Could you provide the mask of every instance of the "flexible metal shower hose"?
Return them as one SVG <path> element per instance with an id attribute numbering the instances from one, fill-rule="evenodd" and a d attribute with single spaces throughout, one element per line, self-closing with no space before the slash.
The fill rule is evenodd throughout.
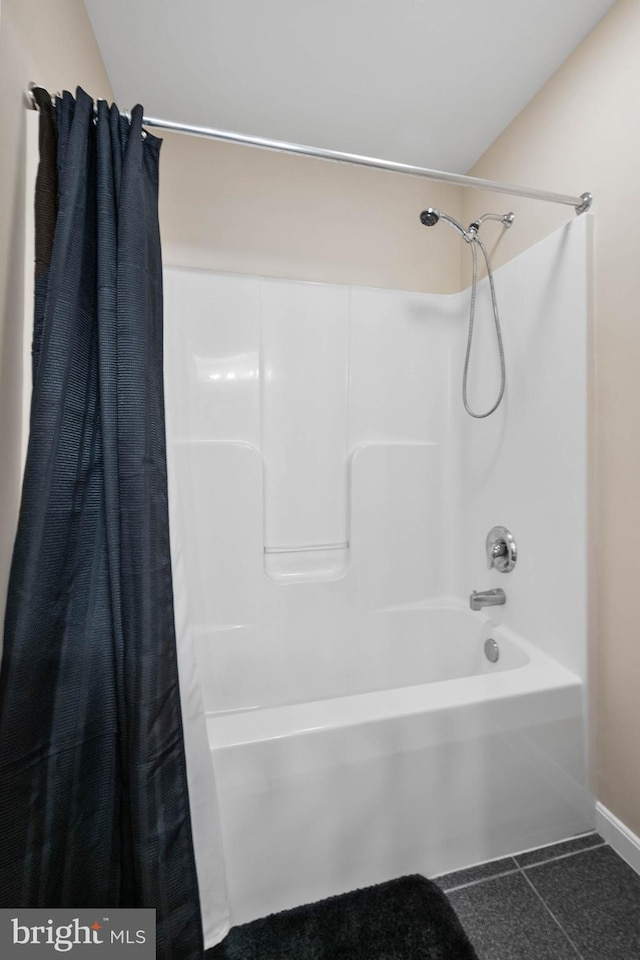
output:
<path id="1" fill-rule="evenodd" d="M 506 380 L 504 351 L 494 283 L 489 257 L 483 243 L 476 234 L 469 241 L 473 264 L 471 298 L 467 342 L 463 376 L 462 393 L 464 407 L 470 416 L 477 419 L 483 419 L 493 414 L 502 401 Z M 476 413 L 469 406 L 467 395 L 467 382 L 473 336 L 477 287 L 477 258 L 476 243 L 480 246 L 485 260 L 490 288 L 494 319 L 499 353 L 501 374 L 501 383 L 498 396 L 492 407 L 486 413 Z"/>

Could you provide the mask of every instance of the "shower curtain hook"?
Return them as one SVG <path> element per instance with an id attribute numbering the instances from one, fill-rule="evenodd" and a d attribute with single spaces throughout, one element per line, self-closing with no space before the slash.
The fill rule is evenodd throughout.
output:
<path id="1" fill-rule="evenodd" d="M 30 81 L 25 95 L 29 108 L 39 112 L 39 107 L 36 100 L 34 93 L 36 89 L 40 88 L 40 85 L 32 81 Z"/>

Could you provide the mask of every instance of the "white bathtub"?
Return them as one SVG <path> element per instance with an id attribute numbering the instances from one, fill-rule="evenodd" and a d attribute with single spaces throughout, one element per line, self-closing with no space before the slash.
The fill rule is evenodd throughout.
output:
<path id="1" fill-rule="evenodd" d="M 421 609 L 379 613 L 372 630 L 371 655 L 362 667 L 360 682 L 349 675 L 351 689 L 371 691 L 300 703 L 288 703 L 289 686 L 273 693 L 284 705 L 208 716 L 208 733 L 217 779 L 226 867 L 233 923 L 241 923 L 269 913 L 411 872 L 430 876 L 583 832 L 593 826 L 593 804 L 585 780 L 583 687 L 579 678 L 530 644 L 501 627 L 491 627 L 488 618 L 455 605 L 448 609 Z M 337 681 L 310 666 L 308 689 L 317 690 Z M 483 655 L 483 642 L 492 635 L 500 647 L 500 660 L 492 665 Z M 351 675 L 347 657 L 341 665 Z"/>

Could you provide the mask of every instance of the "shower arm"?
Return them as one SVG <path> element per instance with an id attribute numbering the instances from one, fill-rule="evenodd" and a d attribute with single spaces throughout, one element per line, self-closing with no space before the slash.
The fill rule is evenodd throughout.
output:
<path id="1" fill-rule="evenodd" d="M 475 219 L 469 226 L 469 232 L 477 233 L 482 223 L 486 220 L 491 220 L 501 222 L 505 228 L 510 228 L 514 221 L 514 212 L 510 212 L 502 215 L 487 213 Z"/>

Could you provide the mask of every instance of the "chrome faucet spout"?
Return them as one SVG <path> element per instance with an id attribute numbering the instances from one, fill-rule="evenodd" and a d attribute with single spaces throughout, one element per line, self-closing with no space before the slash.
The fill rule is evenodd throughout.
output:
<path id="1" fill-rule="evenodd" d="M 504 590 L 499 588 L 482 591 L 472 591 L 469 600 L 471 609 L 477 611 L 487 606 L 502 605 L 506 603 L 506 596 Z"/>

